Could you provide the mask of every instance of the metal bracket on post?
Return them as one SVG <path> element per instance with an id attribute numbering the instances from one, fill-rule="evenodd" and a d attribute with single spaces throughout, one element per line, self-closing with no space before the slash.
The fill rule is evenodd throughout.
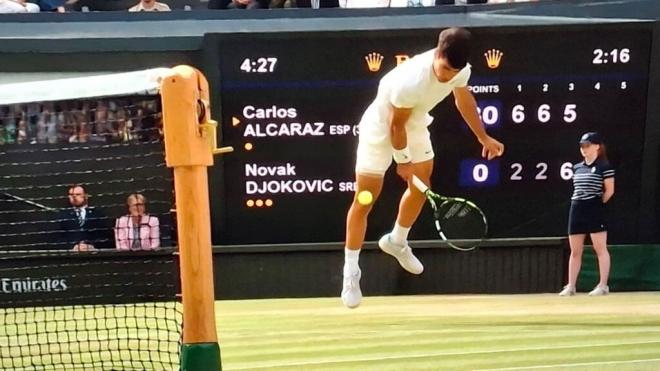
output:
<path id="1" fill-rule="evenodd" d="M 228 146 L 217 148 L 217 129 L 218 123 L 213 120 L 209 120 L 199 125 L 200 127 L 202 137 L 204 137 L 209 145 L 213 154 L 220 154 L 232 152 L 234 150 L 232 146 Z"/>
<path id="2" fill-rule="evenodd" d="M 214 120 L 207 120 L 208 104 L 205 100 L 199 99 L 198 102 L 198 117 L 201 136 L 205 138 L 211 150 L 214 155 L 228 153 L 234 150 L 232 146 L 228 146 L 217 148 L 217 131 L 218 123 Z"/>

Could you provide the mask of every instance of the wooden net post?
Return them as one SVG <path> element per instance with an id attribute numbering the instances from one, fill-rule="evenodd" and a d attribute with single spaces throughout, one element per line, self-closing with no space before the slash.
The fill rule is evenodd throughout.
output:
<path id="1" fill-rule="evenodd" d="M 174 172 L 176 206 L 183 308 L 183 342 L 181 350 L 181 369 L 188 371 L 221 370 L 220 351 L 215 323 L 213 263 L 211 245 L 210 215 L 207 168 L 213 165 L 213 153 L 230 152 L 231 148 L 215 149 L 216 131 L 217 124 L 210 120 L 209 97 L 209 89 L 207 80 L 199 71 L 189 66 L 177 66 L 171 70 L 171 74 L 162 77 L 160 86 L 163 112 L 163 126 L 165 142 L 166 163 Z"/>

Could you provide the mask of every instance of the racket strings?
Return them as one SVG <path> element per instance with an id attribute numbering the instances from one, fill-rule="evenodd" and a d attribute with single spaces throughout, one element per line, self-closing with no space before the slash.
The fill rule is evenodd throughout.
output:
<path id="1" fill-rule="evenodd" d="M 438 195 L 427 190 L 425 194 L 433 212 L 434 223 L 437 231 L 441 239 L 447 242 L 449 246 L 457 250 L 464 251 L 471 251 L 476 247 L 486 238 L 488 231 L 488 225 L 485 216 L 478 206 L 468 200 L 460 198 L 451 198 Z"/>
<path id="2" fill-rule="evenodd" d="M 486 224 L 483 216 L 481 212 L 467 202 L 455 201 L 447 201 L 440 206 L 438 212 L 441 217 L 438 220 L 443 234 L 449 239 L 484 239 L 486 231 Z"/>
<path id="3" fill-rule="evenodd" d="M 449 203 L 449 207 L 448 208 L 445 212 L 443 216 L 444 219 L 449 219 L 455 216 L 462 217 L 466 214 L 466 211 L 464 211 L 464 205 L 462 205 L 458 203 Z"/>

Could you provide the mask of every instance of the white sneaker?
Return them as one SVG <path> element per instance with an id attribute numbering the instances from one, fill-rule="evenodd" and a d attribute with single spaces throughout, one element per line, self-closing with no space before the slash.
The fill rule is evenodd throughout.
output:
<path id="1" fill-rule="evenodd" d="M 413 274 L 419 275 L 423 272 L 424 268 L 421 262 L 413 255 L 412 250 L 407 244 L 403 245 L 398 245 L 391 242 L 390 234 L 383 235 L 378 242 L 380 249 L 386 253 L 396 258 L 401 266 L 407 271 Z"/>
<path id="2" fill-rule="evenodd" d="M 566 285 L 563 289 L 559 294 L 559 296 L 572 296 L 576 294 L 576 288 L 570 285 Z"/>
<path id="3" fill-rule="evenodd" d="M 356 272 L 352 274 L 348 274 L 344 270 L 343 283 L 343 287 L 342 291 L 341 296 L 342 301 L 345 306 L 352 309 L 357 307 L 361 304 L 362 294 L 359 283 L 361 276 L 361 271 L 359 268 Z"/>
<path id="4" fill-rule="evenodd" d="M 601 296 L 609 294 L 609 287 L 607 286 L 602 286 L 598 285 L 587 295 L 592 296 Z"/>

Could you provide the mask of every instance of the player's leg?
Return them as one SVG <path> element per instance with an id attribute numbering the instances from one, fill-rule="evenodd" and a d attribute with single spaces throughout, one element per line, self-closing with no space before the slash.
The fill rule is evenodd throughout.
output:
<path id="1" fill-rule="evenodd" d="M 575 294 L 577 280 L 581 267 L 584 244 L 586 234 L 571 234 L 569 237 L 569 243 L 571 251 L 568 269 L 568 283 L 560 293 L 560 296 L 570 296 Z"/>
<path id="2" fill-rule="evenodd" d="M 571 296 L 575 294 L 576 290 L 576 283 L 581 267 L 584 244 L 584 241 L 588 232 L 588 214 L 584 203 L 580 201 L 578 202 L 572 202 L 569 210 L 568 231 L 569 243 L 571 251 L 568 267 L 568 283 L 559 294 L 561 296 Z"/>
<path id="3" fill-rule="evenodd" d="M 379 196 L 382 189 L 384 175 L 391 162 L 391 149 L 387 143 L 373 144 L 361 141 L 359 145 L 356 163 L 356 192 L 347 215 L 346 225 L 345 261 L 343 269 L 343 287 L 341 295 L 343 304 L 352 309 L 360 305 L 362 294 L 359 284 L 361 273 L 359 266 L 359 253 L 364 241 L 367 227 L 368 216 L 374 203 Z M 358 193 L 365 190 L 372 194 L 372 203 L 365 205 L 361 204 L 358 200 Z"/>
<path id="4" fill-rule="evenodd" d="M 356 188 L 355 195 L 347 215 L 346 228 L 346 248 L 352 250 L 358 250 L 362 247 L 365 237 L 367 226 L 367 219 L 375 201 L 379 197 L 383 184 L 383 176 L 378 175 L 358 174 L 356 176 Z M 373 197 L 373 201 L 367 205 L 361 204 L 358 200 L 358 194 L 363 191 L 367 191 L 371 193 Z"/>
<path id="5" fill-rule="evenodd" d="M 423 271 L 423 266 L 419 260 L 413 255 L 412 251 L 407 242 L 408 233 L 418 217 L 422 209 L 425 202 L 425 196 L 410 182 L 399 203 L 399 209 L 396 221 L 391 232 L 383 236 L 379 241 L 379 247 L 385 252 L 395 257 L 403 268 L 409 272 L 415 274 L 421 274 Z M 430 179 L 433 169 L 433 160 L 434 154 L 428 131 L 425 128 L 422 132 L 416 133 L 409 133 L 409 145 L 412 157 L 415 175 L 430 186 Z"/>
<path id="6" fill-rule="evenodd" d="M 605 295 L 609 293 L 608 281 L 610 269 L 610 255 L 607 248 L 607 231 L 601 231 L 603 232 L 591 233 L 590 235 L 594 250 L 596 253 L 598 261 L 599 273 L 600 278 L 599 283 L 588 295 Z"/>
<path id="7" fill-rule="evenodd" d="M 410 181 L 408 186 L 401 199 L 399 205 L 399 209 L 395 226 L 392 232 L 392 242 L 399 244 L 403 244 L 407 242 L 408 232 L 417 219 L 424 205 L 426 198 Z M 413 164 L 415 175 L 426 184 L 430 186 L 431 182 L 430 180 L 433 169 L 433 160 L 428 160 L 423 162 Z"/>

